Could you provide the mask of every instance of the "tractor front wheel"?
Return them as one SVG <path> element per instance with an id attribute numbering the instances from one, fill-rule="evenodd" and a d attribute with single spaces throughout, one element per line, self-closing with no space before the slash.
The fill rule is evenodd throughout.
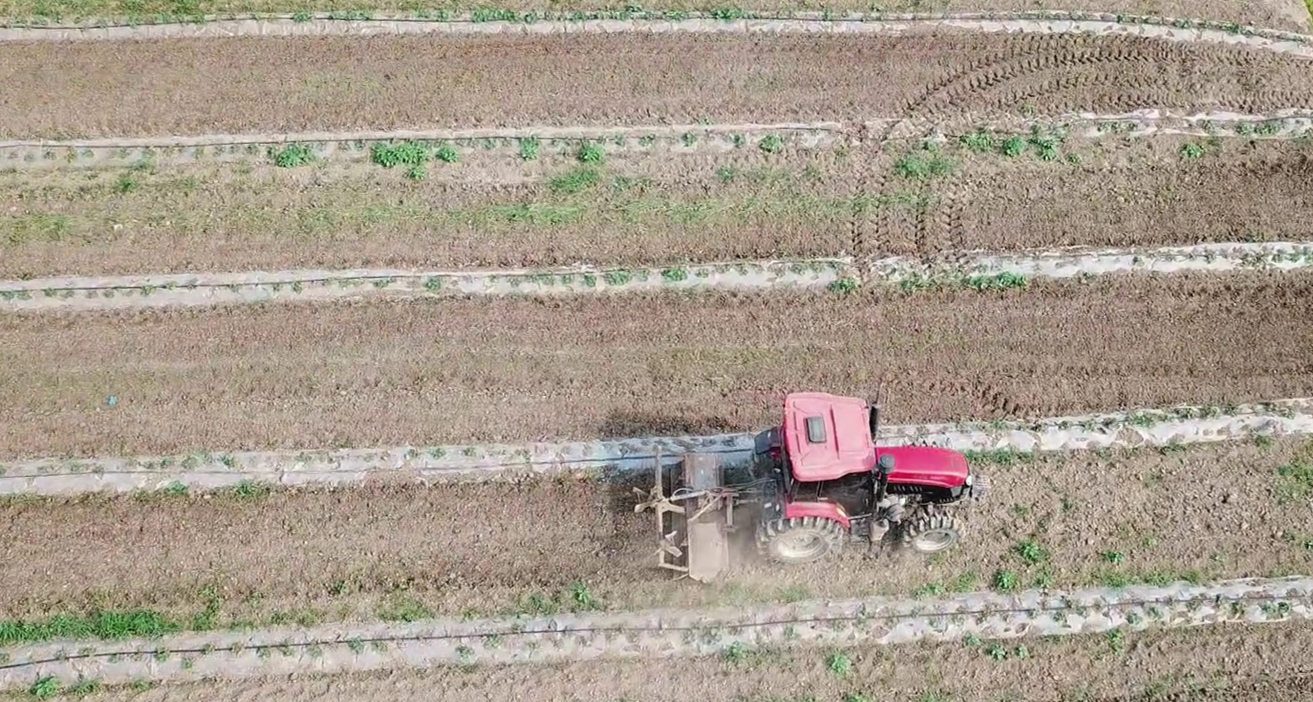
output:
<path id="1" fill-rule="evenodd" d="M 961 540 L 961 533 L 952 517 L 941 512 L 931 512 L 918 515 L 907 523 L 903 529 L 901 541 L 903 545 L 922 553 L 935 553 L 945 550 Z"/>
<path id="2" fill-rule="evenodd" d="M 817 517 L 803 517 L 788 519 L 776 519 L 763 523 L 757 530 L 757 542 L 760 553 L 769 561 L 787 564 L 801 564 L 811 562 L 840 551 L 847 538 L 846 529 L 836 520 Z"/>

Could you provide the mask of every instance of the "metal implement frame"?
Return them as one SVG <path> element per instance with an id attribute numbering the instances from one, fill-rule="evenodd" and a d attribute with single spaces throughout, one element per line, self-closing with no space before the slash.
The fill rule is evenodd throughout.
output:
<path id="1" fill-rule="evenodd" d="M 712 581 L 728 566 L 729 556 L 727 531 L 733 525 L 733 505 L 736 492 L 723 486 L 721 467 L 715 456 L 704 454 L 685 454 L 681 461 L 685 485 L 693 489 L 678 495 L 666 495 L 664 487 L 665 473 L 659 452 L 655 457 L 653 488 L 646 492 L 635 487 L 635 492 L 647 499 L 634 507 L 636 513 L 651 508 L 655 511 L 660 543 L 656 551 L 658 567 L 679 573 L 676 579 L 688 578 L 702 582 Z M 677 515 L 667 532 L 666 515 Z M 682 529 L 676 524 L 682 520 Z"/>

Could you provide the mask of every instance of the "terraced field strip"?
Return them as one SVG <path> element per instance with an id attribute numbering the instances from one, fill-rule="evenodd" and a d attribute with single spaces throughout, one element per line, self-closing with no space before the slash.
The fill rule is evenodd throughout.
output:
<path id="1" fill-rule="evenodd" d="M 1083 33 L 1079 22 L 1068 22 L 1059 33 L 1028 33 L 1002 22 L 997 33 L 974 32 L 952 24 L 909 26 L 908 31 L 879 35 L 845 33 L 715 34 L 688 32 L 661 35 L 614 33 L 566 35 L 307 37 L 236 37 L 219 40 L 166 39 L 128 42 L 0 42 L 0 61 L 12 67 L 9 90 L 16 97 L 0 121 L 0 133 L 13 140 L 31 141 L 212 134 L 335 132 L 647 124 L 766 124 L 779 121 L 848 123 L 891 118 L 1016 117 L 1018 104 L 1034 115 L 1072 112 L 1116 113 L 1149 108 L 1194 112 L 1220 109 L 1251 114 L 1313 108 L 1307 65 L 1313 45 L 1216 31 L 1218 41 L 1173 41 L 1146 35 L 1149 25 L 1126 25 L 1127 33 Z M 40 75 L 79 75 L 95 68 L 99 81 L 53 83 Z M 1200 76 L 1208 82 L 1206 93 L 1183 76 Z M 552 98 L 567 91 L 578 98 L 565 105 Z M 1180 72 L 1164 75 L 1154 66 L 1177 65 Z M 434 61 L 444 62 L 441 75 L 426 72 Z M 1189 34 L 1207 30 L 1159 28 Z M 269 59 L 257 67 L 253 54 Z"/>
<path id="2" fill-rule="evenodd" d="M 943 28 L 992 33 L 1081 34 L 1136 36 L 1176 40 L 1245 45 L 1293 55 L 1313 56 L 1313 38 L 1306 34 L 1204 20 L 1105 13 L 1037 12 L 934 15 L 868 13 L 832 16 L 821 12 L 798 12 L 785 16 L 718 18 L 702 12 L 634 13 L 613 18 L 585 19 L 544 19 L 539 13 L 527 13 L 513 21 L 481 21 L 471 13 L 437 20 L 406 17 L 379 19 L 334 19 L 325 14 L 295 17 L 287 15 L 250 19 L 209 19 L 199 22 L 121 26 L 36 26 L 0 28 L 0 41 L 130 40 L 256 36 L 313 36 L 442 34 L 459 35 L 622 33 L 824 33 L 897 35 L 911 30 Z"/>
<path id="3" fill-rule="evenodd" d="M 389 269 L 335 271 L 327 270 L 114 277 L 110 278 L 67 277 L 0 282 L 0 311 L 76 309 L 117 309 L 306 300 L 325 300 L 490 295 L 557 295 L 664 290 L 750 290 L 823 288 L 838 281 L 852 267 L 850 259 L 833 258 L 786 261 L 746 261 L 693 265 L 603 269 L 591 268 L 481 271 L 477 270 L 422 271 Z M 1290 265 L 1283 250 L 1272 259 Z M 1309 263 L 1313 265 L 1313 246 L 1309 247 Z"/>
<path id="4" fill-rule="evenodd" d="M 723 435 L 644 438 L 615 441 L 517 445 L 479 445 L 267 452 L 241 452 L 145 458 L 48 459 L 0 463 L 0 494 L 73 495 L 94 492 L 123 492 L 166 489 L 176 486 L 205 490 L 231 487 L 253 481 L 285 485 L 353 485 L 387 478 L 426 481 L 518 479 L 531 475 L 650 470 L 655 460 L 674 460 L 687 451 L 716 453 L 726 465 L 740 465 L 751 459 L 753 433 Z M 1186 406 L 1132 412 L 1049 418 L 1040 421 L 883 426 L 880 443 L 935 445 L 970 452 L 1010 451 L 1023 453 L 1173 446 L 1257 437 L 1313 434 L 1313 400 L 1301 398 L 1240 406 L 1227 411 L 1217 408 Z"/>
<path id="5" fill-rule="evenodd" d="M 890 647 L 854 646 L 823 653 L 809 648 L 779 649 L 733 648 L 714 656 L 660 659 L 604 659 L 538 666 L 449 666 L 326 677 L 315 675 L 170 684 L 153 687 L 100 688 L 81 698 L 93 702 L 196 702 L 279 699 L 301 702 L 464 702 L 473 698 L 490 702 L 592 702 L 600 698 L 670 702 L 689 699 L 774 700 L 844 702 L 866 700 L 914 700 L 918 702 L 996 702 L 1003 700 L 1079 700 L 1086 702 L 1282 702 L 1306 699 L 1313 686 L 1313 670 L 1296 656 L 1271 656 L 1270 651 L 1304 650 L 1313 638 L 1313 628 L 1303 621 L 1259 627 L 1198 627 L 1126 634 L 1119 629 L 1099 635 L 1063 637 L 1008 643 L 997 641 L 968 646 L 957 642 Z M 848 671 L 838 675 L 831 665 L 833 661 L 852 664 Z M 93 683 L 84 681 L 80 694 Z"/>
<path id="6" fill-rule="evenodd" d="M 325 270 L 100 277 L 64 277 L 0 281 L 0 311 L 102 310 L 320 300 L 346 300 L 485 295 L 558 295 L 675 290 L 715 290 L 738 291 L 827 288 L 840 293 L 862 285 L 897 285 L 907 290 L 934 287 L 970 287 L 984 290 L 1024 285 L 1032 278 L 1058 279 L 1133 272 L 1137 273 L 1226 272 L 1238 270 L 1295 270 L 1313 266 L 1313 243 L 1274 242 L 1205 244 L 1195 246 L 1130 249 L 1099 249 L 1079 247 L 1022 254 L 968 252 L 929 258 L 903 256 L 857 261 L 850 258 L 807 259 L 787 261 L 742 261 L 662 267 L 519 270 L 445 270 L 423 271 L 393 269 Z"/>
<path id="7" fill-rule="evenodd" d="M 1313 279 L 1307 271 L 1239 271 L 1223 276 L 1196 272 L 1165 276 L 1097 276 L 1084 282 L 1043 280 L 985 294 L 953 287 L 909 292 L 873 286 L 848 293 L 790 292 L 481 297 L 0 315 L 0 364 L 26 371 L 1 378 L 0 460 L 53 457 L 156 456 L 222 451 L 577 440 L 640 436 L 703 435 L 755 429 L 778 421 L 778 398 L 799 386 L 864 397 L 883 385 L 902 423 L 955 421 L 966 418 L 1009 420 L 1187 403 L 1217 405 L 1306 396 L 1310 386 L 1308 296 Z"/>
<path id="8" fill-rule="evenodd" d="M 274 160 L 290 145 L 307 145 L 315 160 L 370 161 L 373 146 L 409 142 L 430 146 L 445 143 L 480 147 L 469 152 L 473 159 L 521 154 L 526 141 L 554 144 L 602 142 L 610 152 L 621 154 L 660 151 L 674 154 L 730 153 L 750 143 L 763 150 L 835 148 L 862 144 L 862 134 L 881 134 L 887 139 L 907 139 L 966 134 L 985 128 L 998 132 L 1032 133 L 1036 130 L 1064 129 L 1073 136 L 1090 139 L 1135 138 L 1157 135 L 1178 135 L 1265 140 L 1299 139 L 1313 133 L 1313 111 L 1295 108 L 1255 114 L 1220 111 L 1184 113 L 1177 110 L 1146 108 L 1119 113 L 1072 113 L 1036 119 L 1031 117 L 995 118 L 984 124 L 968 119 L 879 119 L 849 122 L 696 124 L 599 127 L 564 127 L 551 125 L 517 128 L 448 129 L 267 134 L 225 134 L 167 137 L 109 138 L 78 140 L 0 140 L 0 161 L 15 169 L 50 170 L 72 167 L 132 167 L 194 164 L 198 162 L 233 163 Z"/>
<path id="9" fill-rule="evenodd" d="M 985 592 L 906 600 L 879 598 L 830 602 L 804 602 L 778 607 L 560 615 L 550 617 L 477 620 L 425 620 L 407 624 L 351 625 L 170 636 L 108 644 L 57 643 L 8 649 L 8 662 L 0 665 L 0 688 L 27 689 L 35 679 L 50 676 L 70 683 L 85 678 L 116 685 L 137 680 L 199 680 L 203 678 L 236 678 L 300 672 L 339 673 L 447 664 L 550 662 L 604 658 L 696 656 L 720 653 L 730 646 L 814 646 L 863 643 L 888 645 L 927 641 L 953 641 L 972 636 L 982 639 L 1014 639 L 1239 623 L 1256 624 L 1313 619 L 1313 578 L 1296 577 L 1231 581 L 1198 585 L 1139 586 L 1053 591 L 1034 590 L 1011 594 Z"/>

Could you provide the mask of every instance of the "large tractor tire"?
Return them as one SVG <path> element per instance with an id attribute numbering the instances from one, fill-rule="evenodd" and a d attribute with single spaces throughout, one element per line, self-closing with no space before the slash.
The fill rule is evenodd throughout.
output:
<path id="1" fill-rule="evenodd" d="M 847 538 L 846 529 L 836 520 L 816 517 L 804 517 L 788 519 L 775 519 L 762 524 L 757 531 L 757 545 L 762 556 L 772 562 L 794 565 L 808 563 L 840 552 Z"/>
<path id="2" fill-rule="evenodd" d="M 902 545 L 915 551 L 928 554 L 944 551 L 961 540 L 962 535 L 953 518 L 941 512 L 922 512 L 906 523 L 903 528 L 901 538 Z"/>

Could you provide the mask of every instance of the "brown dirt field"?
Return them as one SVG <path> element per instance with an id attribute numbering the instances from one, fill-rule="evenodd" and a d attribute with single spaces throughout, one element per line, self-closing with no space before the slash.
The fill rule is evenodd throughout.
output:
<path id="1" fill-rule="evenodd" d="M 681 123 L 823 118 L 857 120 L 904 115 L 1016 114 L 1019 109 L 1054 115 L 1074 110 L 1121 111 L 1146 107 L 1253 112 L 1313 106 L 1313 62 L 1250 49 L 1122 37 L 993 35 L 934 30 L 896 37 L 723 35 L 502 37 L 241 38 L 128 42 L 7 42 L 0 46 L 0 78 L 9 97 L 0 119 L 0 136 L 19 138 L 62 138 L 143 135 L 554 124 Z"/>
<path id="2" fill-rule="evenodd" d="M 1127 634 L 1124 653 L 1113 653 L 1106 635 L 1024 641 L 1028 657 L 994 661 L 983 650 L 956 643 L 852 648 L 845 651 L 855 665 L 848 676 L 836 676 L 825 665 L 829 650 L 765 650 L 752 652 L 744 662 L 735 663 L 715 657 L 585 662 L 558 665 L 478 666 L 331 676 L 282 676 L 262 681 L 216 682 L 164 686 L 146 691 L 110 690 L 83 698 L 91 702 L 115 700 L 188 702 L 213 699 L 348 702 L 386 699 L 398 702 L 472 699 L 513 702 L 593 702 L 597 700 L 783 702 L 853 702 L 857 700 L 907 700 L 911 702 L 1096 702 L 1162 701 L 1293 702 L 1305 699 L 1310 689 L 1306 663 L 1301 655 L 1283 655 L 1313 646 L 1313 628 L 1306 624 L 1276 624 L 1257 627 L 1218 626 L 1186 631 Z"/>
<path id="3" fill-rule="evenodd" d="M 670 264 L 757 258 L 837 255 L 851 244 L 853 197 L 850 158 L 833 151 L 766 158 L 757 148 L 728 155 L 612 157 L 603 168 L 583 167 L 562 158 L 524 164 L 495 159 L 432 167 L 429 179 L 412 183 L 396 172 L 369 165 L 342 165 L 305 172 L 262 166 L 247 174 L 219 165 L 161 168 L 157 172 L 13 173 L 0 177 L 0 277 L 20 278 L 56 274 L 113 274 L 327 267 L 375 267 L 560 266 L 585 261 L 606 265 Z M 596 173 L 595 183 L 571 176 Z"/>
<path id="4" fill-rule="evenodd" d="M 1183 450 L 1076 454 L 979 467 L 991 477 L 994 498 L 963 513 L 966 538 L 957 549 L 929 560 L 903 553 L 873 564 L 858 543 L 835 561 L 811 568 L 773 568 L 757 562 L 750 547 L 740 551 L 730 575 L 712 587 L 674 581 L 654 566 L 655 535 L 650 514 L 633 514 L 635 477 L 626 484 L 545 480 L 518 485 L 382 486 L 330 491 L 278 492 L 259 500 L 231 496 L 87 498 L 67 501 L 27 499 L 0 503 L 7 538 L 0 553 L 11 566 L 0 572 L 0 618 L 43 616 L 95 607 L 156 609 L 187 619 L 215 601 L 221 621 L 259 622 L 375 619 L 411 600 L 438 614 L 522 612 L 530 595 L 557 596 L 581 581 L 609 609 L 628 609 L 984 589 L 998 570 L 1012 571 L 1025 588 L 1307 573 L 1313 555 L 1305 501 L 1274 497 L 1289 482 L 1277 474 L 1280 466 L 1313 462 L 1313 443 L 1288 438 L 1274 443 L 1195 447 Z M 1014 549 L 1031 538 L 1048 554 L 1043 562 L 1027 565 Z"/>
<path id="5" fill-rule="evenodd" d="M 1146 139 L 1067 139 L 1056 161 L 1043 161 L 1033 147 L 1024 155 L 978 154 L 956 143 L 944 148 L 954 173 L 925 183 L 897 175 L 894 164 L 913 146 L 898 142 L 879 152 L 841 147 L 767 156 L 754 147 L 723 154 L 613 154 L 590 184 L 569 176 L 584 172 L 572 158 L 554 154 L 532 163 L 472 150 L 459 164 L 433 166 L 427 181 L 410 182 L 399 173 L 370 165 L 332 164 L 307 171 L 263 165 L 248 169 L 205 163 L 146 171 L 0 173 L 0 277 L 23 278 L 60 274 L 95 275 L 329 267 L 558 266 L 584 261 L 601 265 L 660 265 L 737 259 L 865 254 L 928 254 L 975 248 L 1010 250 L 1078 245 L 1160 245 L 1257 240 L 1303 240 L 1313 213 L 1313 147 L 1301 141 L 1206 140 L 1165 136 Z M 1186 144 L 1206 144 L 1208 152 L 1196 160 L 1180 155 Z M 862 181 L 867 169 L 884 177 Z M 560 191 L 572 181 L 578 192 Z"/>
<path id="6" fill-rule="evenodd" d="M 22 457 L 193 453 L 199 451 L 542 440 L 754 429 L 774 422 L 782 395 L 809 388 L 868 397 L 883 379 L 893 422 L 1029 417 L 1191 402 L 1220 404 L 1307 395 L 1313 387 L 1313 319 L 1306 314 L 1313 276 L 1299 273 L 1238 273 L 1225 276 L 1104 277 L 1086 283 L 1041 283 L 1006 293 L 947 291 L 907 295 L 877 290 L 853 295 L 634 295 L 563 299 L 496 299 L 238 307 L 105 313 L 13 315 L 0 318 L 0 367 L 25 370 L 0 378 L 0 457 Z"/>

